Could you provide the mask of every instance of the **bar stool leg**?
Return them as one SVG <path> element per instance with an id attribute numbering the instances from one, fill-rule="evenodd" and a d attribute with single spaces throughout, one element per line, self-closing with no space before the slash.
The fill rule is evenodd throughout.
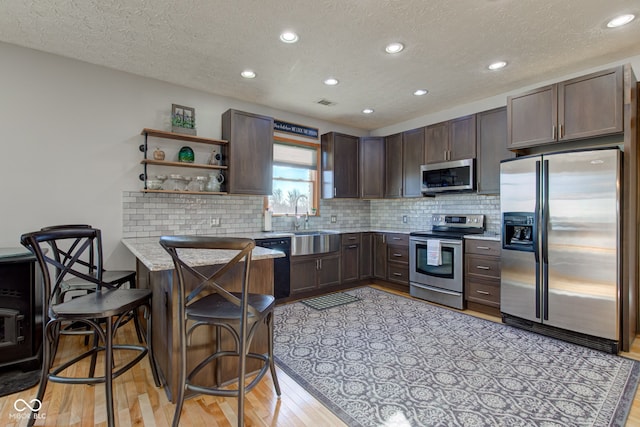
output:
<path id="1" fill-rule="evenodd" d="M 267 316 L 268 342 L 268 350 L 270 369 L 273 381 L 277 396 L 279 397 L 281 396 L 281 392 L 278 379 L 277 377 L 275 364 L 274 359 L 274 351 L 273 338 L 274 334 L 273 319 L 273 315 L 272 313 Z"/>
<path id="2" fill-rule="evenodd" d="M 106 319 L 105 346 L 105 387 L 107 402 L 107 418 L 108 426 L 111 427 L 115 426 L 114 416 L 113 393 L 112 385 L 113 379 L 112 375 L 113 369 L 113 341 L 112 318 L 110 317 Z"/>

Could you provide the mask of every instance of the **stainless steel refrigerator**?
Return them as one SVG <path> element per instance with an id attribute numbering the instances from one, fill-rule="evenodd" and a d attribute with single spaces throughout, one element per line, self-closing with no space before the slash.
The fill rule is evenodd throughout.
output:
<path id="1" fill-rule="evenodd" d="M 566 339 L 565 332 L 579 342 L 591 346 L 591 336 L 605 341 L 604 350 L 617 351 L 617 344 L 620 338 L 620 216 L 621 152 L 617 149 L 588 150 L 522 157 L 501 162 L 500 188 L 502 225 L 501 278 L 501 308 L 504 322 L 536 329 L 551 331 L 551 335 Z"/>

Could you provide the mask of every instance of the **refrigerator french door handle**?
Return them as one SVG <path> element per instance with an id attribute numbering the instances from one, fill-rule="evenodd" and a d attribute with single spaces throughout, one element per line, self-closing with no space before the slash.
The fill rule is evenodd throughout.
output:
<path id="1" fill-rule="evenodd" d="M 540 288 L 541 284 L 540 271 L 540 251 L 538 239 L 538 231 L 540 210 L 541 190 L 541 162 L 536 160 L 536 184 L 535 193 L 536 191 L 534 214 L 533 246 L 534 249 L 535 267 L 535 313 L 536 318 L 541 318 L 541 313 Z"/>
<path id="2" fill-rule="evenodd" d="M 543 175 L 543 197 L 542 220 L 541 228 L 542 232 L 542 267 L 543 281 L 542 285 L 543 311 L 543 320 L 549 320 L 549 285 L 548 281 L 549 277 L 548 264 L 548 238 L 547 233 L 549 210 L 549 160 L 544 160 Z"/>

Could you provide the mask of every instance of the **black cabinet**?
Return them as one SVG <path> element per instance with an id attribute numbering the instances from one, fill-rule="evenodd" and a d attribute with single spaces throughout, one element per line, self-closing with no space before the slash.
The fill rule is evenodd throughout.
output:
<path id="1" fill-rule="evenodd" d="M 21 248 L 14 249 L 0 249 L 0 290 L 2 294 L 0 301 L 0 367 L 7 367 L 18 366 L 27 370 L 35 369 L 40 366 L 40 355 L 42 339 L 42 289 L 40 268 L 36 266 L 36 258 Z"/>

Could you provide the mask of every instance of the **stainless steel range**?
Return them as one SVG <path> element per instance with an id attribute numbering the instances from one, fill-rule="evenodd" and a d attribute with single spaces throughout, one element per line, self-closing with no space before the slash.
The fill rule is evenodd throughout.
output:
<path id="1" fill-rule="evenodd" d="M 434 214 L 432 218 L 432 229 L 427 231 L 411 232 L 409 240 L 410 294 L 415 297 L 459 309 L 464 309 L 463 283 L 464 267 L 463 244 L 463 235 L 484 233 L 484 215 L 456 215 Z"/>

